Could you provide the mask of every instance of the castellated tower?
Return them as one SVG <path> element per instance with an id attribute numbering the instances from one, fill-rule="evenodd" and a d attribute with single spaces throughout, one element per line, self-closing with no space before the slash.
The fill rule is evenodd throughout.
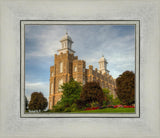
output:
<path id="1" fill-rule="evenodd" d="M 55 104 L 61 99 L 62 93 L 63 95 L 61 88 L 60 90 L 60 86 L 67 82 L 72 78 L 77 81 L 82 83 L 83 85 L 87 82 L 94 81 L 98 81 L 102 88 L 109 88 L 115 99 L 116 96 L 115 90 L 116 86 L 115 79 L 114 80 L 110 74 L 109 76 L 109 72 L 106 67 L 107 63 L 106 59 L 103 56 L 99 61 L 99 63 L 100 67 L 98 71 L 96 67 L 95 70 L 94 70 L 92 65 L 89 65 L 89 69 L 86 69 L 86 64 L 84 60 L 79 60 L 77 56 L 74 56 L 75 51 L 73 49 L 72 51 L 72 46 L 73 42 L 70 36 L 69 36 L 67 32 L 64 37 L 62 37 L 61 41 L 60 39 L 61 47 L 58 51 L 58 54 L 55 54 L 54 57 L 54 66 L 51 66 L 50 69 L 50 80 L 49 99 L 49 109 L 52 109 L 53 105 L 57 105 Z"/>

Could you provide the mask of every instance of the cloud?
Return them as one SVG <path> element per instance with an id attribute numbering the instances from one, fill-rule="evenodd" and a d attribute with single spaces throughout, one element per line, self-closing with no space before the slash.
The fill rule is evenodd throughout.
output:
<path id="1" fill-rule="evenodd" d="M 48 98 L 49 92 L 49 84 L 46 82 L 27 82 L 26 80 L 25 85 L 25 89 L 26 95 L 28 98 L 29 100 L 31 95 L 33 92 L 42 92 L 45 97 Z"/>
<path id="2" fill-rule="evenodd" d="M 42 26 L 38 26 L 28 25 L 26 28 L 25 34 L 25 38 L 26 56 L 26 60 L 29 59 L 43 57 L 43 58 L 46 57 L 53 56 L 56 52 L 59 47 L 60 49 L 60 45 L 59 41 L 62 36 L 62 31 L 64 27 L 62 25 L 62 28 L 58 29 L 60 27 L 54 26 L 45 26 L 45 24 L 42 28 Z"/>
<path id="3" fill-rule="evenodd" d="M 28 96 L 34 91 L 40 91 L 44 92 L 48 97 L 49 93 L 49 72 L 50 66 L 54 65 L 54 54 L 56 54 L 58 49 L 60 49 L 61 45 L 59 41 L 65 35 L 66 27 L 69 31 L 69 34 L 74 42 L 73 45 L 73 50 L 76 51 L 75 55 L 82 59 L 86 61 L 86 66 L 88 69 L 88 65 L 93 65 L 94 69 L 99 67 L 98 62 L 103 53 L 108 62 L 107 68 L 110 70 L 110 74 L 115 78 L 116 78 L 122 73 L 126 70 L 134 70 L 135 54 L 135 39 L 134 26 L 110 25 L 27 25 L 25 28 L 25 61 L 26 67 L 25 65 L 26 71 L 26 89 Z"/>

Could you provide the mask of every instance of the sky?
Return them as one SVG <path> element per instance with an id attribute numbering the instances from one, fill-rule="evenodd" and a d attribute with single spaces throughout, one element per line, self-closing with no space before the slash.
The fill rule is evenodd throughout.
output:
<path id="1" fill-rule="evenodd" d="M 49 86 L 50 70 L 50 66 L 54 66 L 54 54 L 57 54 L 57 50 L 61 48 L 60 40 L 65 34 L 67 29 L 68 34 L 72 39 L 74 43 L 72 45 L 72 49 L 76 52 L 74 56 L 78 56 L 78 59 L 85 60 L 86 62 L 86 68 L 88 68 L 88 65 L 93 65 L 93 68 L 99 68 L 98 62 L 100 58 L 104 55 L 108 63 L 107 68 L 112 76 L 116 78 L 125 71 L 128 70 L 135 72 L 135 25 L 25 25 L 25 94 L 29 100 L 32 92 L 42 92 L 47 99 L 49 96 Z"/>

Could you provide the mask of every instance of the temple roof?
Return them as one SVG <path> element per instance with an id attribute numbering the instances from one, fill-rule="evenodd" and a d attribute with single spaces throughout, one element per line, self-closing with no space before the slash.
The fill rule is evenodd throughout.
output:
<path id="1" fill-rule="evenodd" d="M 105 62 L 103 61 L 107 62 L 107 60 L 103 57 L 105 56 L 102 56 L 99 61 L 100 62 Z"/>
<path id="2" fill-rule="evenodd" d="M 68 34 L 66 31 L 65 37 L 64 35 L 60 41 L 61 42 L 66 40 L 70 40 L 73 44 L 73 42 L 71 38 Z"/>

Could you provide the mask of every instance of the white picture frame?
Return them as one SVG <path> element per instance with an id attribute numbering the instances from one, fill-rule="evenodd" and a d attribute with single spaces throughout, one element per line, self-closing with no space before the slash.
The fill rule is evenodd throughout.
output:
<path id="1" fill-rule="evenodd" d="M 139 118 L 140 116 L 140 109 L 139 98 L 140 94 L 139 90 L 140 82 L 139 83 L 140 75 L 140 53 L 139 55 L 140 47 L 140 43 L 139 45 L 140 39 L 140 21 L 138 20 L 111 20 L 113 21 L 107 20 L 66 20 L 68 21 L 62 20 L 48 20 L 50 21 L 44 20 L 40 20 L 42 21 L 36 20 L 21 20 L 20 22 L 21 32 L 20 31 L 21 39 L 21 47 L 20 45 L 21 51 L 21 75 L 20 73 L 21 81 L 21 92 L 20 90 L 21 96 L 21 117 L 44 117 L 48 118 L 55 117 L 64 117 L 70 118 L 77 117 L 82 118 L 80 117 L 86 118 L 90 117 L 94 118 L 94 117 L 98 118 L 107 117 L 113 118 L 111 117 L 123 118 L 127 117 L 128 118 L 132 117 L 133 118 Z M 25 54 L 25 25 L 77 25 L 75 24 L 86 25 L 130 25 L 134 25 L 135 27 L 134 33 L 135 33 L 135 57 L 135 87 L 135 113 L 94 113 L 96 114 L 90 113 L 92 114 L 86 113 L 78 113 L 33 113 L 25 112 Z"/>

